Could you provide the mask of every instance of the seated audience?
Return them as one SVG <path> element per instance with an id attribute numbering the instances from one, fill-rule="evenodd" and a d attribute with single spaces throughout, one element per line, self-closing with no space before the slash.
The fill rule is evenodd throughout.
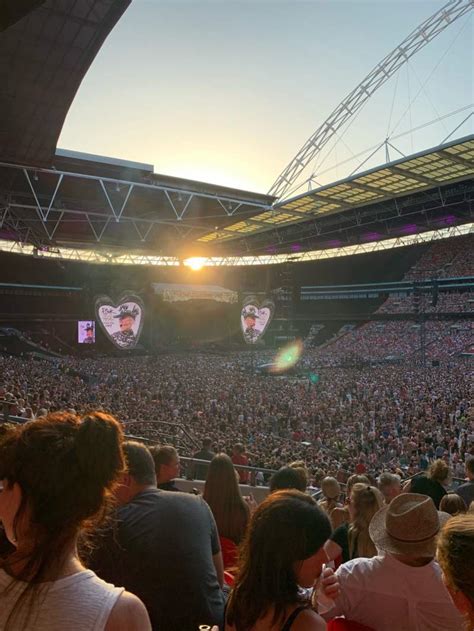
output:
<path id="1" fill-rule="evenodd" d="M 441 500 L 439 509 L 453 516 L 462 513 L 464 513 L 468 510 L 464 501 L 460 496 L 453 492 L 454 493 L 446 493 Z"/>
<path id="2" fill-rule="evenodd" d="M 454 605 L 442 579 L 441 569 L 434 559 L 437 537 L 444 514 L 438 514 L 432 500 L 421 494 L 404 493 L 394 498 L 390 504 L 382 507 L 373 518 L 368 531 L 380 555 L 371 558 L 358 558 L 341 565 L 336 572 L 341 592 L 334 600 L 334 606 L 323 616 L 328 620 L 336 616 L 344 615 L 348 619 L 379 631 L 459 631 L 463 624 L 461 616 Z"/>
<path id="3" fill-rule="evenodd" d="M 456 493 L 462 498 L 468 507 L 474 500 L 474 457 L 471 456 L 466 460 L 465 465 L 465 471 L 467 479 L 467 482 L 461 485 L 456 489 Z"/>
<path id="4" fill-rule="evenodd" d="M 0 559 L 0 629 L 14 631 L 88 631 L 92 629 L 99 631 L 146 631 L 152 628 L 143 603 L 134 595 L 103 581 L 85 567 L 78 553 L 78 541 L 83 539 L 89 526 L 103 517 L 112 490 L 123 468 L 122 431 L 117 421 L 106 414 L 92 413 L 81 419 L 69 413 L 57 413 L 18 427 L 3 435 L 0 445 L 0 518 L 11 546 L 5 550 Z"/>
<path id="5" fill-rule="evenodd" d="M 154 461 L 157 481 L 157 488 L 166 491 L 179 491 L 174 482 L 174 479 L 179 476 L 180 470 L 180 459 L 177 451 L 172 445 L 163 445 L 149 448 Z"/>
<path id="6" fill-rule="evenodd" d="M 284 489 L 296 489 L 302 492 L 306 492 L 306 485 L 300 472 L 295 468 L 288 466 L 281 468 L 275 473 L 272 476 L 269 483 L 270 493 Z"/>
<path id="7" fill-rule="evenodd" d="M 402 492 L 401 483 L 401 479 L 399 475 L 388 472 L 384 472 L 379 475 L 378 481 L 378 487 L 384 497 L 386 504 L 388 504 L 398 495 Z"/>
<path id="8" fill-rule="evenodd" d="M 326 626 L 324 620 L 312 610 L 308 602 L 302 595 L 300 588 L 310 588 L 321 573 L 326 557 L 323 546 L 331 531 L 329 520 L 312 497 L 296 490 L 283 490 L 272 494 L 263 501 L 253 515 L 241 549 L 238 574 L 227 605 L 225 631 L 270 631 L 274 629 L 308 631 L 324 630 Z"/>
<path id="9" fill-rule="evenodd" d="M 154 461 L 145 445 L 132 441 L 123 443 L 126 462 L 126 472 L 122 474 L 115 494 L 119 504 L 116 520 L 116 528 L 110 528 L 102 534 L 103 538 L 92 555 L 91 565 L 103 579 L 122 584 L 141 597 L 147 608 L 154 630 L 178 631 L 198 629 L 199 624 L 223 624 L 224 599 L 221 587 L 223 583 L 223 565 L 217 529 L 211 511 L 202 497 L 184 493 L 165 493 L 157 489 Z"/>
<path id="10" fill-rule="evenodd" d="M 218 454 L 213 459 L 210 464 L 204 489 L 203 497 L 210 507 L 214 517 L 221 542 L 225 569 L 233 567 L 236 561 L 236 548 L 240 543 L 244 536 L 250 515 L 249 505 L 242 496 L 239 485 L 237 473 L 230 458 L 225 454 Z"/>
<path id="11" fill-rule="evenodd" d="M 442 529 L 437 542 L 437 558 L 443 572 L 444 580 L 448 590 L 456 606 L 465 619 L 465 631 L 471 631 L 474 627 L 474 515 L 459 515 L 449 520 Z"/>
<path id="12" fill-rule="evenodd" d="M 377 488 L 357 482 L 352 488 L 349 505 L 350 523 L 344 523 L 335 530 L 325 547 L 329 560 L 335 560 L 342 555 L 342 562 L 359 557 L 372 557 L 376 555 L 377 551 L 369 533 L 369 526 L 373 517 L 384 503 L 383 496 Z"/>

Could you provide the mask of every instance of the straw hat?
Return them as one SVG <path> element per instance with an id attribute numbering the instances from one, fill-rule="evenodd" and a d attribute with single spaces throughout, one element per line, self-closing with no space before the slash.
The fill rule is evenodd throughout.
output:
<path id="1" fill-rule="evenodd" d="M 436 538 L 441 526 L 450 518 L 448 514 L 437 511 L 432 499 L 428 496 L 414 493 L 404 493 L 394 498 L 390 504 L 380 509 L 373 517 L 369 527 L 369 535 L 377 548 L 392 554 L 411 555 L 415 557 L 432 557 L 435 553 Z"/>

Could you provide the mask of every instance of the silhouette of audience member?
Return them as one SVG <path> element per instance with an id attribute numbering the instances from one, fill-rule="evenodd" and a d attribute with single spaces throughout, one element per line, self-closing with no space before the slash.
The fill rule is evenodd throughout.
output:
<path id="1" fill-rule="evenodd" d="M 149 451 L 143 444 L 131 441 L 123 443 L 127 469 L 120 478 L 115 494 L 119 505 L 116 517 L 116 528 L 110 528 L 102 534 L 104 538 L 92 555 L 91 566 L 103 579 L 122 584 L 142 599 L 147 608 L 154 630 L 178 631 L 197 629 L 200 624 L 222 624 L 224 611 L 223 580 L 223 564 L 216 524 L 209 507 L 202 497 L 184 493 L 171 493 L 157 490 L 154 461 Z"/>
<path id="2" fill-rule="evenodd" d="M 431 498 L 419 494 L 405 493 L 394 498 L 390 504 L 383 507 L 376 513 L 369 527 L 370 536 L 380 554 L 371 558 L 358 558 L 341 565 L 336 572 L 340 587 L 340 594 L 334 599 L 334 606 L 323 616 L 328 620 L 336 616 L 344 615 L 348 619 L 380 631 L 428 631 L 436 628 L 445 631 L 459 631 L 462 627 L 462 620 L 443 582 L 441 570 L 435 559 L 436 539 L 440 529 L 440 522 L 446 520 L 447 515 L 438 513 Z"/>
<path id="3" fill-rule="evenodd" d="M 281 490 L 270 495 L 260 504 L 253 515 L 242 546 L 238 573 L 227 606 L 225 631 L 249 631 L 255 629 L 266 631 L 277 629 L 288 630 L 294 624 L 295 629 L 319 631 L 327 628 L 324 620 L 309 606 L 309 602 L 302 596 L 300 588 L 310 588 L 321 574 L 326 557 L 323 546 L 331 531 L 329 519 L 311 496 L 296 490 Z"/>
<path id="4" fill-rule="evenodd" d="M 52 414 L 18 427 L 3 435 L 0 444 L 0 517 L 11 547 L 3 551 L 0 561 L 0 628 L 15 631 L 88 631 L 93 628 L 108 631 L 147 631 L 152 629 L 144 604 L 134 595 L 104 582 L 84 566 L 77 551 L 79 539 L 83 540 L 92 523 L 97 523 L 104 515 L 111 493 L 123 467 L 122 428 L 112 416 L 96 412 L 81 418 L 69 413 Z"/>
<path id="5" fill-rule="evenodd" d="M 456 606 L 465 619 L 465 631 L 471 631 L 474 627 L 474 515 L 457 515 L 446 523 L 442 529 L 437 544 L 437 558 L 443 572 L 444 580 Z"/>

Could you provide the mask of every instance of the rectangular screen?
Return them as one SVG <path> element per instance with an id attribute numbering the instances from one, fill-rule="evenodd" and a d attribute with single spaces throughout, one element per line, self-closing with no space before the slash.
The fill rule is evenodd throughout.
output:
<path id="1" fill-rule="evenodd" d="M 86 320 L 88 321 L 78 321 L 78 344 L 95 344 L 95 321 Z"/>

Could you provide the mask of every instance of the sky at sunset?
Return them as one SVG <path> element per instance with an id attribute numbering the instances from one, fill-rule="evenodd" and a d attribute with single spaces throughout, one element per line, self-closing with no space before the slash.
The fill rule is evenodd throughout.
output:
<path id="1" fill-rule="evenodd" d="M 298 150 L 343 98 L 393 49 L 416 27 L 445 3 L 431 0 L 306 0 L 250 0 L 246 1 L 218 0 L 134 0 L 106 41 L 85 78 L 68 115 L 58 145 L 63 148 L 154 164 L 155 172 L 265 192 Z M 443 141 L 470 112 L 474 101 L 474 19 L 470 16 L 461 18 L 405 66 L 374 96 L 334 149 L 331 144 L 316 171 L 320 184 L 344 178 L 363 161 L 364 156 L 339 164 L 390 136 L 395 147 L 406 154 L 433 146 Z M 394 140 L 395 136 L 470 105 L 457 114 Z M 474 132 L 473 115 L 451 138 Z M 385 153 L 381 149 L 363 168 L 385 162 Z M 401 156 L 392 150 L 391 160 Z"/>

